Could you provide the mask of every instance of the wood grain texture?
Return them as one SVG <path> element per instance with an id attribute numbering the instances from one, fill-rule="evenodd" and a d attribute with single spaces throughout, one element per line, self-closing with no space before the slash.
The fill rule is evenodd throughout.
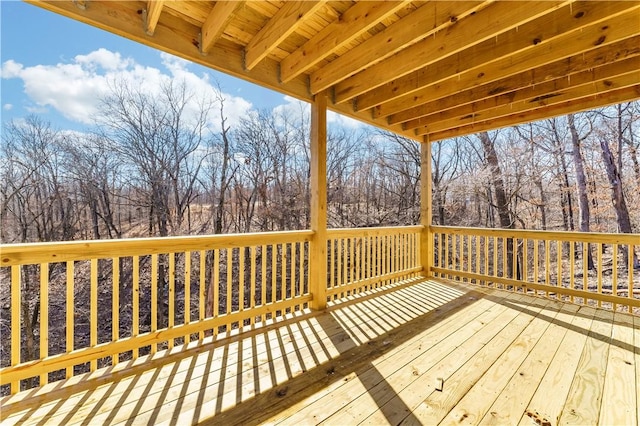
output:
<path id="1" fill-rule="evenodd" d="M 141 359 L 119 363 L 109 374 L 92 373 L 0 399 L 2 424 L 31 423 L 47 424 L 120 423 L 189 424 L 212 422 L 217 424 L 384 423 L 402 424 L 467 423 L 529 424 L 536 420 L 621 424 L 634 424 L 637 418 L 638 378 L 629 371 L 637 369 L 637 318 L 501 290 L 439 280 L 422 280 L 329 305 L 323 314 L 290 315 L 287 319 L 213 342 L 209 339 L 157 353 L 145 362 Z"/>
<path id="2" fill-rule="evenodd" d="M 603 391 L 606 371 L 611 340 L 612 324 L 614 317 L 613 313 L 598 310 L 594 317 L 592 326 L 589 332 L 589 337 L 582 352 L 568 396 L 558 422 L 564 424 L 597 424 L 602 406 L 607 406 L 602 403 Z"/>
<path id="3" fill-rule="evenodd" d="M 528 2 L 474 1 L 397 2 L 255 1 L 248 2 L 138 1 L 125 2 L 106 0 L 63 2 L 55 0 L 26 0 L 32 4 L 205 66 L 311 103 L 315 94 L 326 91 L 329 96 L 328 109 L 420 142 L 442 139 L 582 110 L 588 96 L 587 109 L 637 99 L 639 95 L 627 92 L 626 98 L 615 87 L 590 89 L 586 84 L 581 91 L 566 91 L 564 109 L 542 108 L 532 115 L 504 110 L 501 119 L 484 119 L 481 126 L 450 122 L 455 128 L 424 128 L 418 135 L 414 131 L 432 123 L 425 116 L 449 109 L 461 108 L 480 101 L 489 106 L 495 95 L 514 96 L 518 99 L 545 99 L 559 89 L 546 85 L 533 95 L 530 87 L 601 66 L 618 62 L 637 54 L 640 31 L 638 20 L 639 1 L 563 1 Z M 637 76 L 630 76 L 632 85 L 640 84 Z M 412 122 L 406 130 L 400 123 Z"/>

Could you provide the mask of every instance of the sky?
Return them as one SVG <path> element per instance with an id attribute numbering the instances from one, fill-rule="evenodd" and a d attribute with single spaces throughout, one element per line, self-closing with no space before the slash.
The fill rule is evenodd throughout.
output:
<path id="1" fill-rule="evenodd" d="M 94 122 L 100 97 L 107 93 L 109 82 L 121 80 L 157 91 L 158 83 L 165 81 L 185 81 L 189 90 L 199 95 L 211 93 L 218 84 L 225 97 L 225 112 L 233 121 L 253 110 L 273 109 L 293 113 L 301 110 L 299 101 L 278 93 L 179 58 L 20 1 L 0 0 L 0 66 L 0 111 L 3 123 L 13 120 L 20 120 L 31 114 L 35 114 L 50 122 L 56 129 L 82 131 L 88 129 Z M 357 129 L 361 124 L 348 118 L 329 113 L 328 120 L 330 124 Z M 220 121 L 212 116 L 212 127 Z"/>

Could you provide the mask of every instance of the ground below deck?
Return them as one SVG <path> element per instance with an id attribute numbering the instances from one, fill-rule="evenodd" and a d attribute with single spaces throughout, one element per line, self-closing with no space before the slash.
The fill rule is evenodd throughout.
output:
<path id="1" fill-rule="evenodd" d="M 505 291 L 434 280 L 419 280 L 333 306 L 325 313 L 307 316 L 235 337 L 221 343 L 180 351 L 132 370 L 102 377 L 98 380 L 50 384 L 38 391 L 24 392 L 2 400 L 2 424 L 187 424 L 205 422 L 220 424 L 438 424 L 465 423 L 536 424 L 637 424 L 640 414 L 640 318 L 557 302 Z"/>

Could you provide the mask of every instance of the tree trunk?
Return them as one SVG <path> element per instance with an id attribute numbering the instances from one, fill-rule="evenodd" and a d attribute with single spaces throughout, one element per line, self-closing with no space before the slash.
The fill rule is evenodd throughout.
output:
<path id="1" fill-rule="evenodd" d="M 492 178 L 492 184 L 495 196 L 495 206 L 497 210 L 501 228 L 511 229 L 515 229 L 515 222 L 512 218 L 512 215 L 510 210 L 502 176 L 502 172 L 499 164 L 497 154 L 494 143 L 489 137 L 487 132 L 481 132 L 480 138 L 487 163 L 489 165 Z M 513 239 L 506 239 L 507 247 L 507 266 L 506 277 L 514 277 L 513 252 Z"/>
<path id="2" fill-rule="evenodd" d="M 590 218 L 589 201 L 587 193 L 587 186 L 586 177 L 584 169 L 584 161 L 581 152 L 581 141 L 576 128 L 574 115 L 570 114 L 567 118 L 571 135 L 572 151 L 576 175 L 576 181 L 578 193 L 580 216 L 580 232 L 589 232 L 590 225 Z M 588 269 L 593 271 L 594 265 L 591 250 L 589 244 L 587 244 L 587 260 Z"/>
<path id="3" fill-rule="evenodd" d="M 564 147 L 558 132 L 556 119 L 552 119 L 550 122 L 553 135 L 553 150 L 559 174 L 560 174 L 562 184 L 560 185 L 561 193 L 561 201 L 563 222 L 564 230 L 574 230 L 573 205 L 573 201 L 571 193 L 571 187 L 569 179 L 568 168 Z"/>
<path id="4" fill-rule="evenodd" d="M 611 186 L 611 199 L 616 212 L 619 231 L 623 233 L 632 233 L 631 221 L 625 199 L 620 171 L 616 165 L 615 161 L 608 142 L 605 137 L 601 137 L 600 140 L 601 153 L 608 179 Z M 628 266 L 628 257 L 629 253 L 625 249 L 624 254 L 624 264 Z M 618 254 L 614 253 L 614 256 Z M 634 258 L 634 264 L 636 263 Z"/>
<path id="5" fill-rule="evenodd" d="M 543 230 L 547 230 L 547 218 L 546 209 L 547 199 L 542 180 L 539 178 L 535 178 L 535 184 L 539 191 L 540 195 L 540 203 L 538 207 L 540 211 L 541 217 L 541 225 Z"/>

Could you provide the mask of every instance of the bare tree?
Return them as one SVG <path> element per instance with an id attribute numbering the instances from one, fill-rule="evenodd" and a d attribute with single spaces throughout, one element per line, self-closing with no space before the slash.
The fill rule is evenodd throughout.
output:
<path id="1" fill-rule="evenodd" d="M 522 126 L 515 128 L 520 138 L 528 142 L 527 154 L 528 162 L 528 178 L 533 184 L 537 192 L 538 197 L 523 197 L 522 192 L 519 196 L 526 199 L 530 203 L 536 207 L 540 212 L 541 226 L 543 230 L 547 230 L 547 192 L 543 180 L 543 174 L 539 163 L 539 159 L 536 153 L 536 142 L 537 136 L 532 124 Z"/>
<path id="2" fill-rule="evenodd" d="M 75 234 L 75 204 L 67 190 L 60 152 L 61 136 L 51 125 L 35 116 L 28 116 L 24 122 L 10 122 L 6 125 L 2 134 L 1 161 L 7 166 L 2 168 L 2 240 L 13 242 L 33 242 L 71 240 Z M 39 302 L 39 265 L 25 265 L 21 270 L 21 291 L 22 297 L 20 305 L 11 307 L 21 311 L 24 344 L 21 356 L 22 361 L 37 359 L 38 343 L 35 335 L 40 321 Z M 49 270 L 40 272 L 48 275 Z"/>
<path id="3" fill-rule="evenodd" d="M 616 113 L 614 134 L 617 142 L 618 156 L 616 161 L 609 144 L 609 135 L 601 131 L 598 136 L 603 163 L 611 190 L 611 200 L 616 214 L 619 231 L 623 233 L 632 233 L 632 226 L 623 186 L 622 169 L 622 161 L 624 134 L 626 130 L 623 125 L 623 117 L 624 109 L 629 107 L 628 103 L 623 109 L 623 105 L 618 105 L 614 108 Z M 624 256 L 624 265 L 628 264 L 629 251 L 623 250 Z M 633 264 L 636 265 L 637 261 L 634 254 Z"/>
<path id="4" fill-rule="evenodd" d="M 580 232 L 589 232 L 590 228 L 590 213 L 589 200 L 587 192 L 587 184 L 584 166 L 584 162 L 581 150 L 581 143 L 587 136 L 581 138 L 576 127 L 574 114 L 569 114 L 567 118 L 569 129 L 570 128 L 572 152 L 576 177 L 576 183 L 578 195 L 580 214 Z M 587 261 L 588 269 L 594 269 L 594 263 L 589 243 L 587 245 Z"/>
<path id="5" fill-rule="evenodd" d="M 450 186 L 458 177 L 461 159 L 460 140 L 454 139 L 432 144 L 432 163 L 433 197 L 435 213 L 434 217 L 437 217 L 437 224 L 444 225 L 448 223 L 446 213 L 447 196 Z"/>
<path id="6" fill-rule="evenodd" d="M 420 166 L 421 160 L 420 145 L 414 141 L 394 134 L 387 134 L 387 138 L 391 144 L 387 153 L 379 158 L 381 165 L 382 172 L 391 178 L 387 189 L 393 196 L 393 200 L 389 210 L 393 212 L 398 224 L 407 223 L 415 223 L 419 222 L 420 200 Z"/>
<path id="7" fill-rule="evenodd" d="M 573 189 L 567 157 L 567 153 L 565 141 L 565 136 L 562 132 L 558 117 L 554 118 L 535 125 L 539 137 L 531 140 L 536 150 L 544 155 L 548 155 L 551 158 L 554 177 L 553 180 L 559 189 L 558 199 L 560 204 L 563 230 L 575 230 L 574 219 L 574 212 Z"/>
<path id="8" fill-rule="evenodd" d="M 122 164 L 118 157 L 114 155 L 105 141 L 96 134 L 83 136 L 77 135 L 64 135 L 62 147 L 66 160 L 66 167 L 72 180 L 79 189 L 82 199 L 82 203 L 90 212 L 91 227 L 94 239 L 102 238 L 101 229 L 105 230 L 109 238 L 122 238 L 123 232 L 121 225 L 116 219 L 116 208 L 123 201 L 118 196 L 123 182 L 118 178 L 121 174 Z"/>
<path id="9" fill-rule="evenodd" d="M 492 183 L 495 199 L 495 207 L 498 212 L 499 219 L 501 228 L 511 229 L 515 229 L 515 221 L 509 206 L 509 202 L 506 194 L 502 171 L 499 163 L 494 141 L 489 136 L 487 132 L 481 132 L 479 136 L 484 151 L 487 164 L 491 173 Z M 513 277 L 513 241 L 512 239 L 507 239 L 507 252 L 508 256 L 507 263 L 507 276 Z"/>

